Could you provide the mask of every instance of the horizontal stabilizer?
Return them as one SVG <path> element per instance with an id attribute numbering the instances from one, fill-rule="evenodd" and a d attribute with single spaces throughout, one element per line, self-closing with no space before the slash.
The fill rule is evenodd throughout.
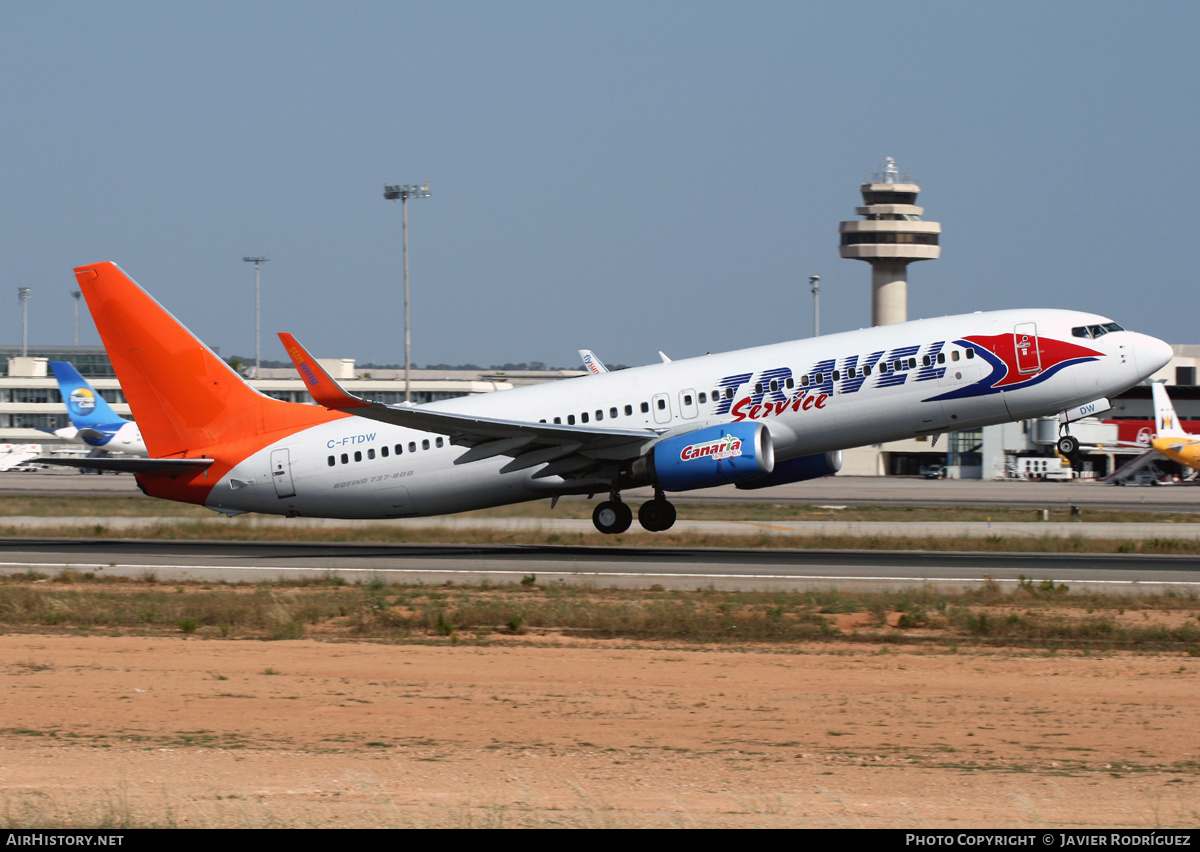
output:
<path id="1" fill-rule="evenodd" d="M 138 474 L 182 474 L 195 472 L 212 465 L 215 459 L 162 459 L 135 457 L 109 457 L 98 458 L 40 458 L 39 463 L 92 470 L 98 470 Z"/>
<path id="2" fill-rule="evenodd" d="M 88 427 L 79 429 L 76 433 L 77 437 L 87 442 L 100 442 L 112 437 L 111 433 Z"/>

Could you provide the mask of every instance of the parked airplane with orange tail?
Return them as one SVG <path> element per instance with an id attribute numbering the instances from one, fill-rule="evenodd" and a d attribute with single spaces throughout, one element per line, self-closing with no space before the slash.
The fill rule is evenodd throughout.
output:
<path id="1" fill-rule="evenodd" d="M 925 320 L 676 361 L 417 406 L 386 405 L 351 395 L 288 334 L 280 337 L 318 406 L 281 402 L 258 393 L 111 262 L 76 268 L 74 272 L 153 459 L 86 459 L 87 466 L 134 472 L 147 495 L 204 505 L 230 515 L 248 512 L 340 518 L 394 518 L 442 514 L 571 494 L 606 495 L 592 515 L 597 529 L 610 534 L 629 529 L 633 512 L 619 497 L 623 489 L 649 485 L 656 494 L 637 511 L 640 524 L 653 532 L 671 527 L 676 513 L 665 493 L 729 484 L 748 490 L 835 474 L 844 448 L 1040 416 L 1108 408 L 1107 399 L 1148 377 L 1172 357 L 1167 344 L 1092 314 L 1063 310 L 1013 310 Z M 1098 324 L 1108 329 L 1100 338 L 1085 332 Z"/>

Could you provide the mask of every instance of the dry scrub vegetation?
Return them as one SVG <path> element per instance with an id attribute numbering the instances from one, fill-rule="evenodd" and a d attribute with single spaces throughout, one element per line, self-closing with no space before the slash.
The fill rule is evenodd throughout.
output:
<path id="1" fill-rule="evenodd" d="M 814 591 L 766 592 L 603 589 L 557 583 L 541 585 L 532 574 L 519 584 L 471 586 L 448 585 L 350 584 L 338 578 L 237 585 L 159 582 L 151 574 L 132 580 L 66 572 L 51 578 L 32 573 L 0 579 L 0 625 L 10 631 L 94 631 L 152 635 L 183 634 L 214 639 L 312 639 L 421 643 L 536 643 L 595 639 L 681 643 L 711 643 L 766 647 L 812 641 L 996 645 L 1095 652 L 1119 650 L 1182 652 L 1200 657 L 1200 598 L 1172 592 L 1137 598 L 1073 593 L 1065 586 L 1025 579 L 1009 593 L 990 582 L 981 589 L 954 593 L 925 587 L 896 592 Z"/>

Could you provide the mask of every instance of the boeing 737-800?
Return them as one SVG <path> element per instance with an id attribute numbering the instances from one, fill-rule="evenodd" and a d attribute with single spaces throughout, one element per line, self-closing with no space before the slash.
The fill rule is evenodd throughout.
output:
<path id="1" fill-rule="evenodd" d="M 1160 369 L 1172 355 L 1168 345 L 1095 315 L 1068 310 L 1013 310 L 925 320 L 682 360 L 416 406 L 391 406 L 356 397 L 339 386 L 289 334 L 280 337 L 319 407 L 270 399 L 252 388 L 111 262 L 76 268 L 76 276 L 153 459 L 99 460 L 107 468 L 133 471 L 149 495 L 200 504 L 231 515 L 247 512 L 342 518 L 394 518 L 442 514 L 571 494 L 606 495 L 592 515 L 597 529 L 610 534 L 629 529 L 633 513 L 620 498 L 621 490 L 649 484 L 656 495 L 640 507 L 638 519 L 647 530 L 666 530 L 676 517 L 665 493 L 728 484 L 754 489 L 836 473 L 843 448 L 1095 407 Z M 1101 338 L 1084 338 L 1078 330 L 1099 323 L 1111 330 Z"/>

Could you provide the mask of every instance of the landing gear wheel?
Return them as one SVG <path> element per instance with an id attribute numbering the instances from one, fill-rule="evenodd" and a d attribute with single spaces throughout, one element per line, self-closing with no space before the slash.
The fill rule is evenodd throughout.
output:
<path id="1" fill-rule="evenodd" d="M 1080 445 L 1078 439 L 1070 435 L 1064 435 L 1058 439 L 1057 445 L 1057 449 L 1060 454 L 1064 456 L 1074 456 L 1079 450 Z"/>
<path id="2" fill-rule="evenodd" d="M 601 503 L 596 506 L 593 513 L 593 522 L 598 531 L 607 534 L 617 534 L 625 532 L 632 524 L 632 510 L 623 502 L 610 500 Z"/>
<path id="3" fill-rule="evenodd" d="M 664 499 L 654 499 L 643 504 L 640 508 L 638 514 L 639 523 L 648 531 L 655 532 L 664 531 L 672 527 L 676 520 L 676 510 L 672 503 Z"/>

